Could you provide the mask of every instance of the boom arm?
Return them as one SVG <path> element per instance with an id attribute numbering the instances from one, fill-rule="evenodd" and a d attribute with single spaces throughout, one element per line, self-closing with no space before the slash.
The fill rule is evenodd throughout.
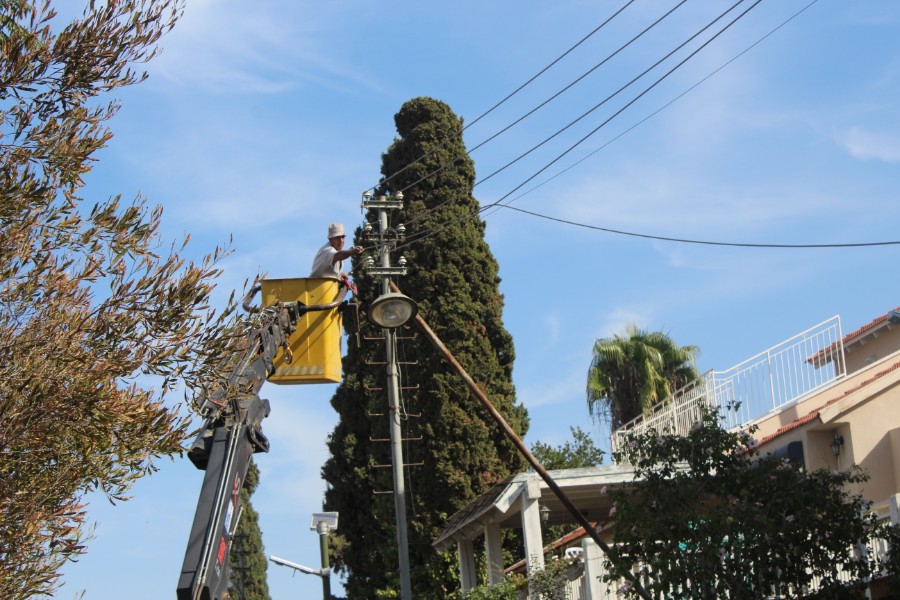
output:
<path id="1" fill-rule="evenodd" d="M 297 302 L 283 302 L 260 310 L 249 307 L 249 300 L 259 289 L 255 286 L 243 301 L 244 308 L 257 314 L 248 321 L 245 331 L 246 349 L 233 359 L 229 356 L 223 368 L 224 383 L 216 391 L 200 400 L 200 414 L 207 418 L 204 426 L 188 453 L 193 465 L 205 472 L 177 590 L 177 600 L 219 600 L 227 589 L 228 581 L 227 562 L 231 545 L 242 510 L 239 495 L 253 452 L 268 452 L 269 443 L 262 431 L 261 422 L 270 412 L 270 403 L 257 395 L 267 377 L 274 372 L 274 363 L 279 347 L 289 352 L 288 339 L 298 320 L 305 312 L 337 309 L 349 290 L 342 286 L 336 300 L 330 304 L 310 306 Z"/>

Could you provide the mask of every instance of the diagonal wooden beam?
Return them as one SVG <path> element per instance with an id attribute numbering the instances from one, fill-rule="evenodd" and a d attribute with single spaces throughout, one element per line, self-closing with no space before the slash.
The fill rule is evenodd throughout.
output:
<path id="1" fill-rule="evenodd" d="M 530 451 L 515 431 L 513 430 L 486 395 L 470 376 L 420 314 L 417 314 L 415 320 L 418 327 L 460 376 L 469 388 L 479 399 L 484 407 L 504 433 L 521 453 L 573 517 L 613 563 L 617 571 L 632 584 L 632 589 L 645 600 L 653 600 L 631 571 L 630 565 L 618 565 L 611 555 L 611 549 L 588 520 L 577 508 Z M 392 280 L 390 284 L 392 291 L 402 293 Z"/>

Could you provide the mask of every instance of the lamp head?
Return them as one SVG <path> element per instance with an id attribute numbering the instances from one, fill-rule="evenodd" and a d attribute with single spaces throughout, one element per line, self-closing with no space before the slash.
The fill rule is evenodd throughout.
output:
<path id="1" fill-rule="evenodd" d="M 372 302 L 367 312 L 369 320 L 375 324 L 384 328 L 392 329 L 402 326 L 415 317 L 418 311 L 417 303 L 403 294 L 391 292 L 382 295 Z"/>
<path id="2" fill-rule="evenodd" d="M 550 516 L 551 512 L 547 506 L 542 504 L 539 509 L 540 519 L 542 524 L 546 525 L 549 521 Z"/>
<path id="3" fill-rule="evenodd" d="M 334 531 L 337 527 L 338 524 L 339 512 L 322 512 L 320 513 L 313 513 L 309 530 L 317 531 L 320 533 L 326 533 L 330 531 Z"/>
<path id="4" fill-rule="evenodd" d="M 838 457 L 841 453 L 842 447 L 844 443 L 844 437 L 836 434 L 835 436 L 831 443 L 830 442 L 830 447 L 835 457 Z"/>

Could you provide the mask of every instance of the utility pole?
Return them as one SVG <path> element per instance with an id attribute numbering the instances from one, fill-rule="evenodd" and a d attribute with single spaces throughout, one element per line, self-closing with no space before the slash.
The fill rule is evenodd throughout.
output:
<path id="1" fill-rule="evenodd" d="M 414 316 L 416 311 L 415 303 L 404 296 L 391 292 L 391 276 L 406 275 L 405 260 L 402 256 L 397 267 L 391 267 L 391 253 L 403 237 L 404 229 L 402 224 L 392 230 L 388 220 L 388 210 L 403 208 L 403 194 L 399 192 L 391 197 L 379 195 L 373 199 L 370 192 L 366 191 L 363 196 L 363 207 L 378 209 L 377 247 L 380 258 L 380 267 L 367 266 L 367 274 L 382 277 L 382 294 L 370 307 L 369 318 L 383 327 L 386 346 L 387 386 L 390 421 L 390 431 L 394 498 L 401 591 L 401 600 L 412 600 L 409 563 L 404 468 L 400 411 L 399 374 L 396 356 L 396 329 Z M 373 228 L 367 223 L 364 227 L 364 235 L 373 236 Z"/>

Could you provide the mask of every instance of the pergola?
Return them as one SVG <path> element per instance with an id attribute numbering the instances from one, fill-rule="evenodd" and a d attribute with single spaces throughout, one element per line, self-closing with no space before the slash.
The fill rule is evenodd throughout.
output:
<path id="1" fill-rule="evenodd" d="M 451 517 L 440 535 L 432 544 L 439 550 L 446 550 L 456 545 L 460 568 L 460 584 L 465 591 L 478 585 L 473 541 L 480 536 L 484 537 L 489 584 L 494 584 L 502 581 L 505 566 L 502 559 L 501 530 L 521 528 L 523 532 L 525 561 L 528 574 L 544 567 L 544 541 L 542 537 L 542 525 L 576 524 L 574 520 L 554 493 L 534 471 L 528 471 L 507 478 L 494 486 Z M 609 520 L 612 501 L 606 492 L 610 489 L 632 483 L 634 479 L 634 470 L 629 466 L 612 465 L 577 469 L 549 471 L 549 475 L 588 520 L 602 525 Z M 599 569 L 600 560 L 599 548 L 587 537 L 583 541 L 586 581 L 595 579 L 590 572 Z"/>

